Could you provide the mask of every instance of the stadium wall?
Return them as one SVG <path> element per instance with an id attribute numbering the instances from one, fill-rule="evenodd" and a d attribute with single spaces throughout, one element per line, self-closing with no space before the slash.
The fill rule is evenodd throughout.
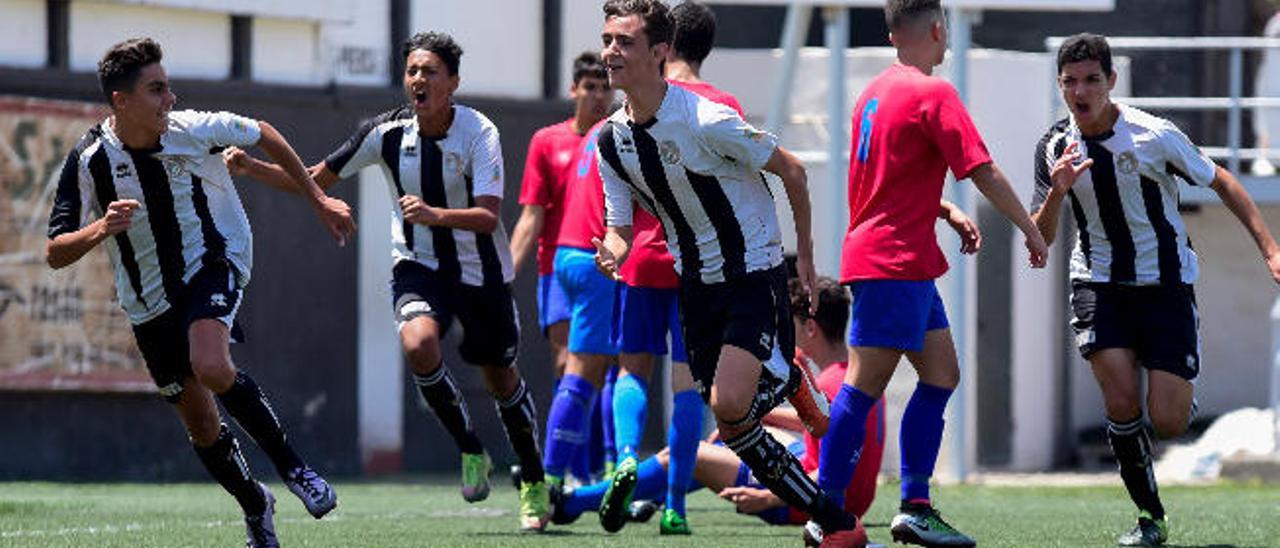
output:
<path id="1" fill-rule="evenodd" d="M 256 377 L 270 396 L 296 447 L 319 468 L 333 474 L 356 474 L 365 469 L 358 443 L 357 246 L 336 247 L 316 221 L 310 209 L 297 197 L 245 181 L 237 182 L 255 233 L 255 269 L 239 315 L 249 341 L 233 347 L 233 360 Z M 0 415 L 7 420 L 0 437 L 6 458 L 0 461 L 0 479 L 119 479 L 144 480 L 203 479 L 205 474 L 192 454 L 175 415 L 157 395 L 37 391 L 0 391 Z M 173 84 L 182 107 L 233 111 L 269 121 L 289 138 L 305 161 L 315 162 L 345 139 L 361 119 L 395 105 L 400 90 L 389 88 L 344 88 L 322 89 L 176 79 Z M 527 142 L 535 129 L 568 116 L 565 103 L 461 98 L 463 102 L 491 115 L 501 130 L 508 180 L 502 218 L 510 224 L 518 214 L 517 196 Z M 0 94 L 63 100 L 100 102 L 96 81 L 91 75 L 39 70 L 0 69 Z M 456 466 L 454 450 L 440 450 L 445 432 L 411 404 L 405 406 L 405 457 L 411 470 L 453 470 Z M 450 355 L 484 436 L 496 459 L 507 460 L 501 427 L 494 414 L 482 411 L 493 407 L 477 375 Z M 523 363 L 547 364 L 546 351 L 536 328 L 523 330 Z M 549 375 L 529 374 L 528 381 L 541 404 L 551 391 Z M 516 282 L 518 303 L 534 303 L 532 276 L 527 273 Z M 331 192 L 358 208 L 359 188 L 348 181 Z M 271 466 L 256 449 L 247 451 L 254 469 L 266 474 Z M 369 223 L 360 229 L 387 239 L 385 223 Z M 521 306 L 523 326 L 536 325 L 533 309 Z M 404 368 L 397 362 L 384 364 L 403 380 Z M 402 390 L 380 396 L 407 399 L 412 391 Z"/>

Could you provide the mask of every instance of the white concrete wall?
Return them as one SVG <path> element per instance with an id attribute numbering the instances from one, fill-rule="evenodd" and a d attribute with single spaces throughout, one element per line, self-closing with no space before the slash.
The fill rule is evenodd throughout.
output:
<path id="1" fill-rule="evenodd" d="M 542 17 L 541 2 L 500 0 L 415 0 L 411 7 L 411 33 L 435 30 L 449 33 L 464 50 L 460 65 L 461 83 L 458 94 L 516 98 L 537 98 L 541 96 L 542 62 Z"/>
<path id="2" fill-rule="evenodd" d="M 258 17 L 252 20 L 252 45 L 251 78 L 257 82 L 305 85 L 319 85 L 327 82 L 329 78 L 327 67 L 322 56 L 321 25 L 312 21 Z"/>
<path id="3" fill-rule="evenodd" d="M 323 59 L 329 73 L 337 83 L 352 85 L 386 85 L 389 80 L 389 51 L 388 46 L 390 31 L 388 26 L 389 16 L 389 2 L 364 2 L 349 21 L 325 24 L 322 28 Z"/>
<path id="4" fill-rule="evenodd" d="M 46 2 L 41 0 L 0 0 L 0 36 L 4 37 L 3 44 L 0 48 L 0 65 L 23 67 L 40 67 L 46 64 L 47 35 L 46 30 Z"/>
<path id="5" fill-rule="evenodd" d="M 557 87 L 561 97 L 568 97 L 568 82 L 571 78 L 572 60 L 584 51 L 593 51 L 599 54 L 602 45 L 600 36 L 604 20 L 602 0 L 561 0 L 561 26 L 562 30 L 560 59 L 558 60 L 560 68 L 559 72 L 565 82 Z"/>
<path id="6" fill-rule="evenodd" d="M 403 370 L 399 341 L 392 312 L 389 274 L 392 268 L 391 241 L 387 236 L 389 224 L 393 223 L 391 194 L 387 190 L 388 183 L 379 167 L 368 167 L 359 172 L 359 211 L 357 215 L 362 225 L 358 235 L 359 264 L 357 285 L 359 293 L 358 306 L 358 440 L 363 465 L 368 470 L 376 459 L 399 454 L 403 447 Z"/>
<path id="7" fill-rule="evenodd" d="M 70 4 L 70 63 L 73 71 L 96 72 L 96 64 L 111 45 L 132 37 L 150 36 L 160 42 L 165 52 L 164 64 L 170 77 L 217 79 L 227 78 L 230 70 L 230 17 L 224 14 L 194 11 L 79 1 Z M 176 92 L 180 98 L 182 92 L 179 88 Z"/>

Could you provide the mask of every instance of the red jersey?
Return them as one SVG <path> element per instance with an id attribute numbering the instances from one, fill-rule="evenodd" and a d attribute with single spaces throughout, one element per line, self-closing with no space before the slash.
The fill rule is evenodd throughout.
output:
<path id="1" fill-rule="evenodd" d="M 605 235 L 603 182 L 600 175 L 596 157 L 596 151 L 599 132 L 608 119 L 606 118 L 592 127 L 581 141 L 573 158 L 572 165 L 566 180 L 563 203 L 565 212 L 556 241 L 556 245 L 595 251 L 592 238 L 603 239 Z"/>
<path id="2" fill-rule="evenodd" d="M 661 223 L 655 216 L 636 206 L 633 213 L 633 243 L 627 259 L 620 268 L 620 275 L 629 286 L 663 289 L 672 289 L 679 287 L 679 281 L 674 268 L 674 260 L 668 249 Z M 733 108 L 745 120 L 745 115 L 736 97 L 705 82 L 693 83 L 671 80 L 667 80 L 669 84 L 677 85 L 707 99 Z"/>
<path id="3" fill-rule="evenodd" d="M 959 179 L 965 179 L 974 169 L 992 161 L 984 143 L 954 88 L 944 80 L 923 74 L 918 68 L 896 63 L 877 76 L 861 94 L 854 109 L 848 189 L 850 221 L 844 241 L 841 265 L 842 282 L 872 279 L 931 280 L 946 272 L 948 265 L 936 239 L 935 227 L 947 168 Z"/>
<path id="4" fill-rule="evenodd" d="M 872 407 L 865 424 L 865 437 L 859 462 L 845 491 L 845 510 L 861 517 L 874 499 L 877 476 L 880 468 L 884 444 L 884 399 L 882 398 Z M 848 367 L 848 362 L 841 362 L 830 365 L 817 376 L 816 385 L 830 401 L 834 401 L 841 389 Z M 802 466 L 808 474 L 819 468 L 820 439 L 814 437 L 806 431 L 804 435 L 805 453 L 801 459 Z"/>
<path id="5" fill-rule="evenodd" d="M 531 139 L 525 165 L 519 202 L 523 205 L 535 205 L 544 208 L 544 223 L 538 238 L 537 261 L 539 276 L 552 273 L 557 240 L 565 210 L 564 206 L 565 184 L 570 175 L 574 157 L 582 138 L 574 129 L 574 118 L 565 121 L 539 129 Z"/>

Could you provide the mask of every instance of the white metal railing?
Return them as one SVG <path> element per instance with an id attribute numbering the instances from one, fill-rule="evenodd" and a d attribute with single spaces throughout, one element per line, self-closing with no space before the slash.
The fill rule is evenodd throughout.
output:
<path id="1" fill-rule="evenodd" d="M 1270 405 L 1273 416 L 1273 438 L 1274 442 L 1273 451 L 1274 455 L 1280 455 L 1280 297 L 1277 297 L 1271 309 L 1270 314 L 1272 328 L 1271 345 L 1272 353 L 1270 399 Z"/>
<path id="2" fill-rule="evenodd" d="M 1280 157 L 1280 150 L 1242 147 L 1242 114 L 1244 109 L 1280 108 L 1280 97 L 1243 97 L 1244 72 L 1243 53 L 1247 50 L 1280 49 L 1280 39 L 1253 37 L 1110 37 L 1106 40 L 1113 50 L 1217 51 L 1227 51 L 1229 55 L 1229 97 L 1116 97 L 1118 101 L 1138 107 L 1172 110 L 1226 110 L 1228 118 L 1227 143 L 1222 147 L 1200 147 L 1205 154 L 1216 159 L 1227 159 L 1227 168 L 1239 176 L 1241 160 L 1265 157 Z M 1064 41 L 1065 37 L 1050 37 L 1045 40 L 1046 49 L 1053 54 Z"/>

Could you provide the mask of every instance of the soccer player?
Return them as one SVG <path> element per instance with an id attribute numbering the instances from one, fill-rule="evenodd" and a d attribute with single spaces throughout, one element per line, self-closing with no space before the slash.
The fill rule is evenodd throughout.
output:
<path id="1" fill-rule="evenodd" d="M 557 241 L 563 217 L 577 213 L 565 211 L 565 186 L 575 168 L 574 159 L 583 137 L 591 127 L 608 115 L 613 105 L 614 94 L 608 83 L 607 75 L 597 52 L 583 52 L 574 62 L 570 96 L 575 105 L 574 116 L 562 122 L 545 127 L 536 132 L 530 142 L 521 189 L 520 202 L 524 207 L 512 235 L 511 248 L 514 270 L 519 272 L 533 248 L 536 237 L 538 274 L 537 297 L 539 325 L 551 345 L 554 373 L 557 379 L 563 375 L 566 362 L 571 304 L 554 272 Z M 591 439 L 592 445 L 576 452 L 572 463 L 573 475 L 585 480 L 602 465 L 601 440 Z M 588 437 L 600 428 L 600 404 L 591 408 L 592 429 Z"/>
<path id="2" fill-rule="evenodd" d="M 792 373 L 793 333 L 786 298 L 786 273 L 782 261 L 781 235 L 772 198 L 759 172 L 763 169 L 781 177 L 795 216 L 799 277 L 812 292 L 815 279 L 805 169 L 795 157 L 776 145 L 775 138 L 748 125 L 731 109 L 665 82 L 661 68 L 670 47 L 672 23 L 667 6 L 656 0 L 610 0 L 604 4 L 603 53 L 612 86 L 626 93 L 625 107 L 611 116 L 599 134 L 597 155 L 605 191 L 607 233 L 595 242 L 599 269 L 616 278 L 631 248 L 633 199 L 662 221 L 680 278 L 681 321 L 695 388 L 711 406 L 726 443 L 771 491 L 793 506 L 804 508 L 824 527 L 831 545 L 864 545 L 867 539 L 857 520 L 824 496 L 793 456 L 761 427 L 760 418 L 799 386 L 798 373 Z M 636 469 L 620 464 L 601 508 L 602 522 L 610 522 L 628 506 L 636 481 Z"/>
<path id="3" fill-rule="evenodd" d="M 890 527 L 894 540 L 932 546 L 972 546 L 974 541 L 943 521 L 930 502 L 929 483 L 942 438 L 945 406 L 959 379 L 959 369 L 945 311 L 934 282 L 948 267 L 934 235 L 936 219 L 947 212 L 938 206 L 948 168 L 957 180 L 971 179 L 978 190 L 1024 233 L 1032 267 L 1044 267 L 1046 244 L 1000 170 L 994 165 L 978 132 L 953 87 L 930 74 L 943 60 L 947 45 L 946 26 L 940 0 L 889 0 L 885 10 L 891 41 L 897 51 L 897 62 L 877 76 L 863 91 L 854 109 L 848 195 L 851 218 L 843 246 L 841 278 L 852 290 L 849 373 L 831 408 L 831 423 L 821 451 L 818 482 L 825 493 L 839 500 L 857 461 L 857 449 L 862 446 L 867 413 L 879 398 L 904 353 L 920 377 L 903 415 L 900 432 L 901 462 L 901 506 Z"/>
<path id="4" fill-rule="evenodd" d="M 623 281 L 617 320 L 620 374 L 614 390 L 613 412 L 619 459 L 636 458 L 647 412 L 647 384 L 656 360 L 668 352 L 667 337 L 671 338 L 673 410 L 667 435 L 671 466 L 667 467 L 668 485 L 676 487 L 667 490 L 665 509 L 659 524 L 660 534 L 690 534 L 685 505 L 685 489 L 691 480 L 703 423 L 704 405 L 694 388 L 679 323 L 678 288 L 679 284 L 660 221 L 640 208 L 634 208 L 634 240 L 628 259 L 619 270 Z M 674 25 L 672 43 L 666 59 L 665 70 L 668 81 L 716 102 L 733 108 L 740 116 L 745 117 L 736 98 L 699 79 L 699 68 L 712 49 L 715 32 L 714 14 L 704 4 L 688 1 L 671 8 Z"/>
<path id="5" fill-rule="evenodd" d="M 270 124 L 225 112 L 172 111 L 177 99 L 169 85 L 159 44 L 148 38 L 126 40 L 111 47 L 98 63 L 98 78 L 112 115 L 89 130 L 65 159 L 49 221 L 47 264 L 56 269 L 71 265 L 104 241 L 115 272 L 118 300 L 131 321 L 137 343 L 160 394 L 174 406 L 204 467 L 238 502 L 245 514 L 248 547 L 278 546 L 273 520 L 274 498 L 268 487 L 252 478 L 234 437 L 222 420 L 213 396 L 268 455 L 285 483 L 317 520 L 338 504 L 334 490 L 294 451 L 264 393 L 249 375 L 231 363 L 229 342 L 243 339 L 234 318 L 251 271 L 252 237 L 248 220 L 218 151 L 223 147 L 256 145 L 284 167 L 285 180 L 306 198 L 340 246 L 355 228 L 347 204 L 326 196 L 313 181 L 286 140 Z"/>
<path id="6" fill-rule="evenodd" d="M 499 217 L 504 178 L 498 129 L 482 113 L 452 101 L 459 82 L 460 48 L 449 34 L 428 32 L 415 35 L 404 43 L 405 71 L 402 84 L 408 104 L 372 118 L 311 171 L 318 183 L 325 188 L 371 164 L 383 168 L 390 190 L 399 199 L 391 231 L 395 263 L 392 274 L 394 312 L 405 356 L 420 394 L 459 447 L 462 463 L 462 497 L 470 503 L 486 499 L 490 491 L 489 476 L 494 466 L 474 430 L 465 400 L 442 357 L 440 339 L 456 319 L 465 328 L 458 352 L 465 362 L 479 366 L 521 467 L 520 529 L 541 532 L 551 514 L 537 439 L 535 404 L 516 366 L 519 326 L 509 284 L 514 276 L 509 245 Z M 245 158 L 247 173 L 262 179 L 279 179 L 279 167 Z"/>
<path id="7" fill-rule="evenodd" d="M 521 189 L 520 202 L 524 207 L 512 234 L 511 247 L 514 272 L 519 272 L 536 244 L 537 250 L 539 324 L 551 344 L 556 377 L 562 375 L 567 355 L 567 342 L 570 312 L 564 292 L 553 274 L 556 240 L 565 211 L 563 199 L 565 184 L 574 166 L 573 159 L 583 137 L 591 127 L 608 115 L 614 95 L 608 83 L 607 74 L 596 52 L 584 52 L 574 62 L 570 96 L 574 103 L 574 115 L 570 119 L 539 129 L 530 141 Z"/>
<path id="8" fill-rule="evenodd" d="M 1088 360 L 1103 396 L 1108 424 L 1107 435 L 1129 495 L 1140 511 L 1135 527 L 1117 539 L 1121 546 L 1155 546 L 1167 541 L 1168 526 L 1152 467 L 1151 427 L 1160 438 L 1181 435 L 1195 414 L 1194 383 L 1200 372 L 1198 317 L 1193 289 L 1198 273 L 1197 258 L 1178 212 L 1178 180 L 1213 189 L 1254 240 L 1273 279 L 1280 283 L 1280 251 L 1255 204 L 1230 172 L 1214 164 L 1171 122 L 1109 99 L 1116 80 L 1108 42 L 1100 35 L 1080 34 L 1065 40 L 1057 54 L 1058 84 L 1071 116 L 1054 123 L 1039 142 L 1035 151 L 1036 185 L 1032 216 L 1048 243 L 1055 239 L 1064 200 L 1069 202 L 1078 233 L 1070 264 L 1072 324 L 1081 356 Z M 1145 375 L 1147 387 L 1145 399 L 1140 388 Z M 1149 422 L 1143 421 L 1144 402 Z"/>

